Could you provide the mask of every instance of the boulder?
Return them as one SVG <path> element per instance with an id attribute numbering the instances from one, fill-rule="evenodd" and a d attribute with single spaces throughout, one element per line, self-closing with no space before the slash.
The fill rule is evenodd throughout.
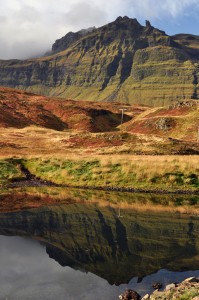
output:
<path id="1" fill-rule="evenodd" d="M 136 291 L 129 289 L 121 295 L 119 297 L 120 300 L 141 300 L 141 297 Z"/>

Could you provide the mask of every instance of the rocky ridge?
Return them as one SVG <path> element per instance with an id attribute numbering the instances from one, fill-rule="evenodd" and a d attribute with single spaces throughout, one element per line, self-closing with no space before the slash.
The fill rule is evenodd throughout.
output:
<path id="1" fill-rule="evenodd" d="M 77 32 L 70 32 L 65 35 L 65 36 L 55 41 L 55 42 L 52 46 L 52 53 L 59 52 L 64 50 L 74 43 L 74 42 L 83 37 L 91 32 L 95 30 L 95 27 L 91 27 L 87 29 L 83 29 Z"/>
<path id="2" fill-rule="evenodd" d="M 95 100 L 116 101 L 128 103 L 140 103 L 155 106 L 162 106 L 176 100 L 187 98 L 198 99 L 199 52 L 198 48 L 199 42 L 198 38 L 187 35 L 168 36 L 165 32 L 153 27 L 148 20 L 144 27 L 135 19 L 131 19 L 127 17 L 119 17 L 113 22 L 99 28 L 93 28 L 75 33 L 70 33 L 55 42 L 51 54 L 37 59 L 0 61 L 0 85 L 23 89 L 44 95 L 55 96 L 80 100 Z"/>

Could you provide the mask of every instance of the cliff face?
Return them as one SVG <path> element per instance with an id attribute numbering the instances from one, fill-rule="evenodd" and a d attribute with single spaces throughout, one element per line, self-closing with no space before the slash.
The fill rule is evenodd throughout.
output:
<path id="1" fill-rule="evenodd" d="M 89 33 L 95 30 L 95 27 L 90 27 L 92 28 L 84 29 L 83 29 L 79 31 L 74 33 L 75 32 L 70 32 L 68 33 L 63 37 L 55 41 L 55 42 L 52 46 L 52 51 L 53 53 L 62 51 L 69 47 L 71 45 L 75 42 L 81 38 L 85 36 Z"/>
<path id="2" fill-rule="evenodd" d="M 56 96 L 84 100 L 94 100 L 117 101 L 132 103 L 143 103 L 156 106 L 167 104 L 176 99 L 191 98 L 198 99 L 198 91 L 199 53 L 198 49 L 199 41 L 197 37 L 192 39 L 187 35 L 183 35 L 171 37 L 154 27 L 147 21 L 145 26 L 140 25 L 136 19 L 118 17 L 115 21 L 97 29 L 93 28 L 87 31 L 80 31 L 76 33 L 69 33 L 61 39 L 56 41 L 53 46 L 51 55 L 45 57 L 23 61 L 18 60 L 0 61 L 0 85 L 24 89 L 45 95 Z"/>

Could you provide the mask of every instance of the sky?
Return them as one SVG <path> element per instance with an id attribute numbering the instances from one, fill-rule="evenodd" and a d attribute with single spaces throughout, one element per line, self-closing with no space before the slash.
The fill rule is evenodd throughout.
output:
<path id="1" fill-rule="evenodd" d="M 23 59 L 40 55 L 50 50 L 52 45 L 56 39 L 60 38 L 70 31 L 76 31 L 93 26 L 98 27 L 113 21 L 119 16 L 126 16 L 137 19 L 144 26 L 145 20 L 149 20 L 153 26 L 165 31 L 167 34 L 172 35 L 178 33 L 190 33 L 199 35 L 199 0 L 0 0 L 0 59 L 9 59 L 14 58 Z"/>

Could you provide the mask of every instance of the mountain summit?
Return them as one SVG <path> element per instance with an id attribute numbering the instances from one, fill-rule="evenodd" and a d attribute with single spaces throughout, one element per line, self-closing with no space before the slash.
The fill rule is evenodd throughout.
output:
<path id="1" fill-rule="evenodd" d="M 0 61 L 0 85 L 23 89 L 40 94 L 82 100 L 89 100 L 118 101 L 128 103 L 140 103 L 155 106 L 169 104 L 173 101 L 186 98 L 198 99 L 199 45 L 199 37 L 191 35 L 182 34 L 174 36 L 168 36 L 165 32 L 153 27 L 148 20 L 143 27 L 137 20 L 126 17 L 119 17 L 113 22 L 99 28 L 94 27 L 74 33 L 70 32 L 53 44 L 51 53 L 44 57 L 22 61 L 16 60 Z"/>

